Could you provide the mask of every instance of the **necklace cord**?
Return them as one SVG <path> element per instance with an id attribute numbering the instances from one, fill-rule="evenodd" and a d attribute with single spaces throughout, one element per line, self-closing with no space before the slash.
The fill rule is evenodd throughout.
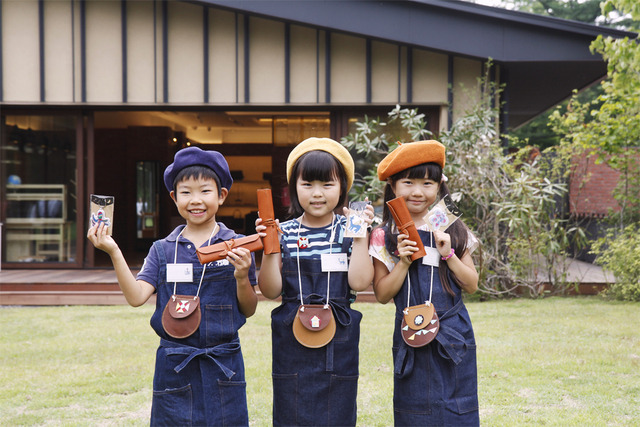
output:
<path id="1" fill-rule="evenodd" d="M 179 238 L 181 237 L 186 228 L 185 226 L 176 238 L 176 242 L 174 256 L 174 264 L 177 264 L 177 255 Z M 207 264 L 204 264 L 196 295 L 194 296 L 197 298 L 199 297 L 199 293 L 202 285 L 204 276 L 206 269 Z M 211 240 L 214 235 L 219 228 L 218 224 L 216 223 L 209 237 L 208 241 L 208 245 L 211 245 Z M 177 282 L 174 282 L 174 286 L 173 295 L 176 295 L 177 286 Z"/>
<path id="2" fill-rule="evenodd" d="M 299 251 L 300 253 L 300 233 L 302 225 L 302 220 L 304 216 L 304 212 L 299 219 L 299 224 L 297 232 L 297 244 L 296 242 L 297 249 L 296 254 L 298 279 L 299 285 L 299 293 L 301 305 L 304 305 L 301 277 Z M 332 218 L 330 240 L 329 254 L 333 253 L 332 252 L 332 245 L 335 238 L 335 228 L 334 230 L 335 214 Z M 330 294 L 330 271 L 328 271 L 327 282 L 327 301 L 325 305 L 325 309 L 329 306 Z"/>

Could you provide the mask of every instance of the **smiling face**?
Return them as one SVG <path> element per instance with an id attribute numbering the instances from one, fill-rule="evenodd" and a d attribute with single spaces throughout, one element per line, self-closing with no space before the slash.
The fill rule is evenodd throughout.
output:
<path id="1" fill-rule="evenodd" d="M 421 218 L 428 212 L 429 208 L 438 198 L 439 186 L 434 180 L 430 179 L 425 176 L 424 178 L 403 178 L 395 182 L 393 189 L 396 197 L 403 197 L 412 216 L 420 217 Z"/>
<path id="2" fill-rule="evenodd" d="M 304 216 L 306 225 L 314 227 L 321 227 L 330 224 L 333 218 L 333 211 L 337 206 L 341 196 L 341 187 L 340 182 L 336 179 L 325 181 L 316 180 L 312 181 L 305 180 L 299 176 L 296 182 L 296 190 L 298 201 L 304 212 Z"/>
<path id="3" fill-rule="evenodd" d="M 201 177 L 190 177 L 182 180 L 176 183 L 176 190 L 171 192 L 170 194 L 175 203 L 179 213 L 187 222 L 188 225 L 197 227 L 204 226 L 208 227 L 215 223 L 215 215 L 227 196 L 228 192 L 224 187 L 219 191 L 215 179 Z"/>

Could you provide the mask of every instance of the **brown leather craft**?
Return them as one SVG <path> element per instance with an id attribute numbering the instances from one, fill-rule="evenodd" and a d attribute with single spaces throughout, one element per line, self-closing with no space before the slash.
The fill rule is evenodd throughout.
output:
<path id="1" fill-rule="evenodd" d="M 387 202 L 387 205 L 393 217 L 397 227 L 400 233 L 408 235 L 410 240 L 415 241 L 419 250 L 411 255 L 411 260 L 414 261 L 426 255 L 426 251 L 413 221 L 406 205 L 404 198 L 399 197 Z"/>
<path id="2" fill-rule="evenodd" d="M 252 252 L 258 251 L 263 249 L 263 244 L 258 234 L 255 234 L 237 239 L 233 239 L 218 243 L 209 246 L 198 248 L 196 253 L 201 264 L 204 264 L 226 258 L 228 254 L 232 249 L 241 247 L 249 250 Z"/>
<path id="3" fill-rule="evenodd" d="M 267 227 L 266 232 L 267 236 L 262 239 L 264 250 L 264 254 L 280 253 L 279 235 L 278 237 L 279 228 L 275 220 L 274 210 L 272 198 L 271 189 L 258 189 L 257 191 L 258 211 L 263 224 Z"/>
<path id="4" fill-rule="evenodd" d="M 332 340 L 336 331 L 336 325 L 331 307 L 321 304 L 307 304 L 299 306 L 292 327 L 294 336 L 299 343 L 304 346 L 310 348 L 319 348 L 324 346 Z"/>
<path id="5" fill-rule="evenodd" d="M 409 307 L 404 309 L 404 314 L 401 326 L 401 335 L 406 344 L 412 347 L 421 347 L 430 343 L 436 336 L 439 330 L 439 318 L 433 304 L 423 304 Z"/>
<path id="6" fill-rule="evenodd" d="M 201 320 L 200 300 L 198 296 L 184 295 L 172 295 L 165 307 L 162 316 L 162 324 L 164 329 L 168 335 L 174 338 L 185 338 L 193 334 L 199 327 Z"/>

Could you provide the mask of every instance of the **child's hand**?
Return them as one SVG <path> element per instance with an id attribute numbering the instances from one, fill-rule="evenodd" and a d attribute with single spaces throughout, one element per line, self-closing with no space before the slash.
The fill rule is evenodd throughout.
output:
<path id="1" fill-rule="evenodd" d="M 451 251 L 451 238 L 449 234 L 443 231 L 433 231 L 436 247 L 441 256 L 444 257 L 449 256 Z"/>
<path id="2" fill-rule="evenodd" d="M 399 234 L 398 237 L 398 246 L 397 244 L 398 255 L 402 261 L 409 265 L 412 263 L 411 256 L 413 253 L 419 251 L 417 244 L 417 242 L 410 240 L 408 235 L 404 234 Z"/>
<path id="3" fill-rule="evenodd" d="M 263 238 L 267 236 L 266 232 L 267 226 L 263 225 L 262 222 L 262 218 L 258 217 L 255 222 L 256 229 L 256 233 L 258 233 L 261 238 Z M 279 220 L 277 219 L 276 218 L 275 222 L 278 229 L 279 231 Z"/>
<path id="4" fill-rule="evenodd" d="M 235 248 L 228 252 L 227 259 L 235 268 L 234 277 L 238 280 L 247 278 L 252 261 L 251 253 L 248 249 L 244 248 Z"/>
<path id="5" fill-rule="evenodd" d="M 371 204 L 367 204 L 365 212 L 366 213 L 365 222 L 366 222 L 368 228 L 372 226 L 373 221 L 375 214 L 374 208 Z M 368 201 L 368 198 L 365 198 L 365 201 Z"/>
<path id="6" fill-rule="evenodd" d="M 104 223 L 97 223 L 89 229 L 87 233 L 87 237 L 94 246 L 94 247 L 103 251 L 110 255 L 118 249 L 118 246 L 111 236 L 107 234 L 108 228 Z"/>
<path id="7" fill-rule="evenodd" d="M 366 224 L 366 228 L 370 229 L 375 215 L 374 209 L 372 205 L 368 204 L 365 208 L 362 218 Z M 344 216 L 348 218 L 351 213 L 349 208 L 343 206 L 343 212 Z M 366 197 L 364 202 L 368 202 L 368 197 Z M 366 236 L 361 237 L 367 237 Z"/>

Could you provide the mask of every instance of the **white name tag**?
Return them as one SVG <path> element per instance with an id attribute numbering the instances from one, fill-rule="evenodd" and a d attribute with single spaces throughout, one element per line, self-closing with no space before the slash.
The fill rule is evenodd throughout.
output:
<path id="1" fill-rule="evenodd" d="M 348 271 L 348 261 L 347 254 L 343 253 L 337 254 L 321 254 L 321 266 L 323 272 L 344 272 Z"/>
<path id="2" fill-rule="evenodd" d="M 176 263 L 172 264 L 167 264 L 167 282 L 193 282 L 193 265 L 189 263 Z"/>
<path id="3" fill-rule="evenodd" d="M 437 249 L 435 248 L 429 247 L 425 247 L 426 253 L 426 254 L 422 259 L 422 263 L 425 265 L 429 265 L 434 267 L 438 267 L 439 265 L 440 260 L 441 256 Z"/>

